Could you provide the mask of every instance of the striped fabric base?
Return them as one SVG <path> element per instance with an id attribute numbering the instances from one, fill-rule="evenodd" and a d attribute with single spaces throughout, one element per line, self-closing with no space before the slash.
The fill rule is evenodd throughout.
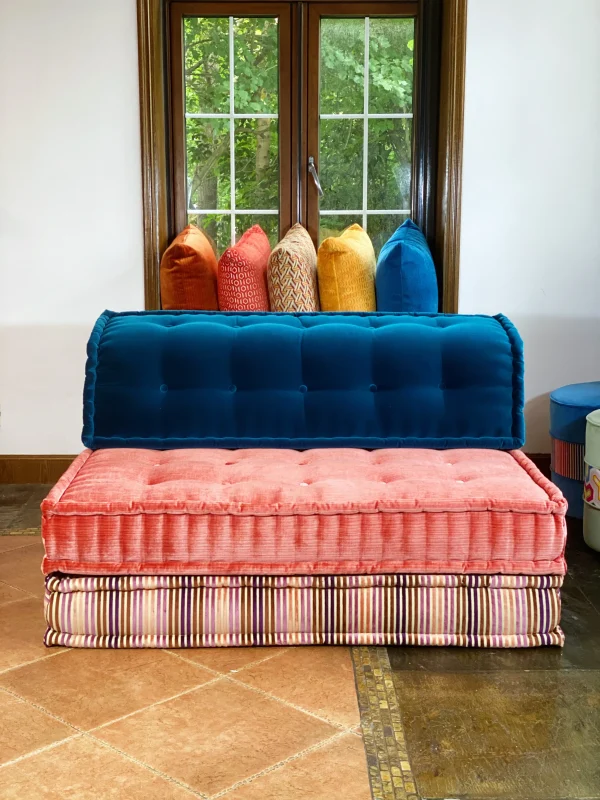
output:
<path id="1" fill-rule="evenodd" d="M 526 647 L 564 644 L 564 637 L 559 625 L 561 576 L 447 575 L 316 576 L 281 577 L 261 576 L 153 576 L 71 577 L 54 574 L 46 579 L 46 645 L 113 648 L 156 647 L 163 648 L 229 646 L 325 644 L 354 645 L 450 645 L 472 647 Z"/>
<path id="2" fill-rule="evenodd" d="M 551 467 L 552 471 L 564 477 L 583 482 L 585 477 L 585 470 L 584 457 L 585 445 L 582 443 L 572 443 L 552 438 L 551 441 Z"/>

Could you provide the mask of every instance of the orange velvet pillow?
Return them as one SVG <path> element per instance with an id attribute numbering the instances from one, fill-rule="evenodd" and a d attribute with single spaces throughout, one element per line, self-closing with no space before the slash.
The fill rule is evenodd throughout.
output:
<path id="1" fill-rule="evenodd" d="M 188 225 L 174 240 L 164 253 L 161 261 L 160 270 L 161 300 L 163 309 L 181 309 L 218 310 L 217 295 L 217 260 L 210 241 L 203 232 L 193 225 Z"/>
<path id="2" fill-rule="evenodd" d="M 255 225 L 246 231 L 236 244 L 226 249 L 218 262 L 218 294 L 220 311 L 269 311 L 269 300 L 267 284 L 267 267 L 270 254 L 270 244 L 268 238 L 260 226 Z"/>

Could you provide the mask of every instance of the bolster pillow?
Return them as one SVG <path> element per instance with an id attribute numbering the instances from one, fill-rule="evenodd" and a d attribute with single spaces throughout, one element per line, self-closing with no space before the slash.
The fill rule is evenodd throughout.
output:
<path id="1" fill-rule="evenodd" d="M 89 341 L 84 396 L 83 443 L 90 448 L 127 447 L 166 449 L 189 447 L 279 447 L 300 449 L 327 447 L 519 448 L 524 442 L 522 341 L 513 325 L 504 317 L 427 314 L 329 313 L 299 314 L 148 311 L 119 313 L 107 311 L 97 321 Z"/>

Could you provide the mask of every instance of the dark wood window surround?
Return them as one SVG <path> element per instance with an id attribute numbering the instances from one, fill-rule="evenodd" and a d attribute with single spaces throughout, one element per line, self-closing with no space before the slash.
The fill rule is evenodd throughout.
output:
<path id="1" fill-rule="evenodd" d="M 160 308 L 159 266 L 162 253 L 184 220 L 183 208 L 174 199 L 184 180 L 181 148 L 173 147 L 174 138 L 182 139 L 182 96 L 171 76 L 170 63 L 181 64 L 180 35 L 172 31 L 184 14 L 203 13 L 210 7 L 216 13 L 235 14 L 277 12 L 286 18 L 283 35 L 290 37 L 282 45 L 282 53 L 289 46 L 292 57 L 281 68 L 286 85 L 303 86 L 303 96 L 293 98 L 288 111 L 280 115 L 281 141 L 290 144 L 281 148 L 282 174 L 289 176 L 281 186 L 281 222 L 283 229 L 298 218 L 299 206 L 314 188 L 308 183 L 304 195 L 292 188 L 299 185 L 298 174 L 305 175 L 309 148 L 316 149 L 315 69 L 298 79 L 299 65 L 314 62 L 299 57 L 298 49 L 316 41 L 315 32 L 321 15 L 409 14 L 416 17 L 417 35 L 415 82 L 416 93 L 413 182 L 413 216 L 426 233 L 440 272 L 441 308 L 447 312 L 457 312 L 458 292 L 461 174 L 467 0 L 403 0 L 399 2 L 371 2 L 283 3 L 279 0 L 225 3 L 188 0 L 138 0 L 138 22 L 144 228 L 145 308 Z M 301 207 L 302 218 L 313 235 L 317 225 L 314 203 Z M 308 123 L 299 128 L 298 113 L 308 103 Z M 180 114 L 170 113 L 176 107 Z"/>

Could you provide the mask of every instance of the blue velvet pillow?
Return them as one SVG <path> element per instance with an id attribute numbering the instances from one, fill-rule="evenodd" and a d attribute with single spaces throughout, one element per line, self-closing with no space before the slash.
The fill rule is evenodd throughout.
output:
<path id="1" fill-rule="evenodd" d="M 419 227 L 409 219 L 400 226 L 381 249 L 376 269 L 376 295 L 378 311 L 401 312 L 438 312 L 438 293 L 437 278 L 433 259 L 425 238 Z"/>
<path id="2" fill-rule="evenodd" d="M 278 447 L 298 449 L 332 447 L 519 448 L 524 441 L 522 341 L 512 324 L 504 317 L 449 315 L 358 313 L 240 313 L 172 312 L 105 312 L 98 321 L 89 340 L 84 405 L 83 442 L 93 449 L 104 447 L 144 447 L 154 449 L 190 447 Z"/>

